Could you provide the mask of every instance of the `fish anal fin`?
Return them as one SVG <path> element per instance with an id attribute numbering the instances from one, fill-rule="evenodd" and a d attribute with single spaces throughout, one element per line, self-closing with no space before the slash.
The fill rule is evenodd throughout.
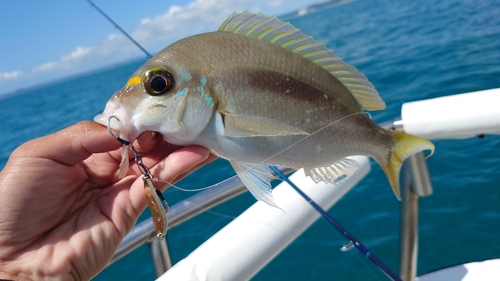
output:
<path id="1" fill-rule="evenodd" d="M 279 136 L 302 135 L 309 135 L 308 133 L 298 128 L 289 125 L 283 122 L 262 117 L 235 114 L 220 112 L 223 122 L 225 136 L 234 137 L 246 137 L 269 136 Z"/>
<path id="2" fill-rule="evenodd" d="M 352 175 L 359 167 L 359 163 L 351 158 L 346 158 L 342 160 L 329 165 L 318 167 L 304 168 L 306 175 L 310 177 L 317 183 L 320 181 L 327 183 L 337 184 Z"/>
<path id="3" fill-rule="evenodd" d="M 385 172 L 391 186 L 396 197 L 401 201 L 401 197 L 399 185 L 399 174 L 402 163 L 406 158 L 418 152 L 425 150 L 431 150 L 431 156 L 434 152 L 435 147 L 431 142 L 426 139 L 416 136 L 397 131 L 389 130 L 387 131 L 392 137 L 396 143 L 392 151 L 387 159 L 380 160 L 376 159 L 379 164 Z"/>
<path id="4" fill-rule="evenodd" d="M 252 164 L 246 163 L 230 160 L 230 163 L 236 172 L 239 177 L 247 188 L 252 194 L 255 198 L 266 203 L 271 206 L 280 209 L 277 205 L 272 195 L 271 180 L 275 178 L 272 175 L 268 166 L 264 164 Z"/>
<path id="5" fill-rule="evenodd" d="M 365 110 L 383 110 L 386 106 L 384 102 L 374 87 L 363 74 L 354 67 L 344 61 L 323 44 L 311 37 L 306 35 L 290 24 L 282 21 L 275 17 L 270 17 L 263 14 L 254 14 L 247 11 L 242 13 L 233 13 L 221 26 L 217 31 L 234 33 L 243 35 L 266 41 L 279 46 L 300 55 L 305 58 L 313 62 L 326 70 L 341 82 L 357 100 Z"/>

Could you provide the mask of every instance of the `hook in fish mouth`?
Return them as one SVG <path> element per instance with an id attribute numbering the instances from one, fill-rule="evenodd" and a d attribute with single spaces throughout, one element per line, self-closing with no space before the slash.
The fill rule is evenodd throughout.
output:
<path id="1" fill-rule="evenodd" d="M 113 119 L 117 119 L 115 120 L 120 121 L 120 119 L 114 115 L 112 115 L 108 117 L 107 123 L 107 127 L 110 134 L 121 143 L 125 145 L 130 145 L 131 143 L 132 142 L 123 139 L 119 137 L 114 134 L 112 129 L 111 126 L 111 120 Z"/>
<path id="2" fill-rule="evenodd" d="M 114 115 L 112 115 L 107 118 L 107 126 L 110 134 L 123 145 L 122 156 L 122 162 L 120 165 L 120 169 L 122 169 L 122 164 L 124 160 L 127 161 L 127 146 L 130 146 L 134 154 L 135 161 L 142 175 L 147 203 L 151 211 L 155 230 L 159 239 L 163 239 L 168 229 L 168 222 L 166 214 L 168 212 L 169 206 L 162 194 L 155 186 L 153 181 L 154 177 L 148 167 L 143 162 L 141 157 L 131 142 L 118 137 L 113 131 L 111 127 L 111 120 L 115 119 L 120 123 L 120 119 Z M 128 163 L 125 167 L 124 170 L 128 169 Z"/>

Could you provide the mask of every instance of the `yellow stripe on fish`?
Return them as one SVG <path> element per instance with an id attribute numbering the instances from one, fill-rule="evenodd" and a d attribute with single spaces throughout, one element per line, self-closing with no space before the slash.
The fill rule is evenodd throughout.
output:
<path id="1" fill-rule="evenodd" d="M 127 82 L 125 86 L 126 87 L 134 86 L 138 85 L 142 82 L 143 78 L 140 76 L 132 76 Z"/>

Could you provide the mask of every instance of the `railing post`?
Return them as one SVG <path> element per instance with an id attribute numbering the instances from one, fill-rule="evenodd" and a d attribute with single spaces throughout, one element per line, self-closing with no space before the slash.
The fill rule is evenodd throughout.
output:
<path id="1" fill-rule="evenodd" d="M 167 236 L 160 240 L 157 236 L 151 239 L 150 248 L 153 263 L 155 270 L 156 277 L 159 277 L 169 269 L 172 267 L 172 263 L 167 243 Z"/>
<path id="2" fill-rule="evenodd" d="M 412 281 L 416 278 L 416 273 L 418 250 L 418 208 L 419 200 L 418 196 L 414 193 L 409 185 L 405 185 L 401 205 L 401 224 L 400 269 L 400 276 L 403 281 Z"/>
<path id="3" fill-rule="evenodd" d="M 412 281 L 416 278 L 418 250 L 418 226 L 419 204 L 419 197 L 431 195 L 433 191 L 428 170 L 426 161 L 422 151 L 409 157 L 406 162 L 403 175 L 401 211 L 401 235 L 400 266 L 400 276 L 403 281 Z"/>

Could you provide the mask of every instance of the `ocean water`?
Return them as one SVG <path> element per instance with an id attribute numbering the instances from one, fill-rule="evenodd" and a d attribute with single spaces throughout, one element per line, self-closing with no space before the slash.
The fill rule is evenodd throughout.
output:
<path id="1" fill-rule="evenodd" d="M 405 102 L 500 87 L 500 1 L 452 0 L 430 1 L 359 0 L 290 20 L 292 24 L 324 43 L 340 56 L 363 72 L 376 87 L 387 104 L 387 109 L 381 112 L 371 112 L 372 117 L 379 123 L 399 118 L 401 105 Z M 421 199 L 420 233 L 418 274 L 424 273 L 444 267 L 467 262 L 500 257 L 500 136 L 487 136 L 483 138 L 435 141 L 436 153 L 428 160 L 435 194 Z M 0 148 L 0 167 L 4 166 L 12 150 L 25 141 L 51 133 L 84 119 L 91 119 L 102 110 L 109 97 L 126 82 L 128 78 L 145 60 L 138 60 L 88 74 L 30 89 L 0 100 L 0 131 L 3 139 Z M 357 251 L 340 252 L 340 247 L 347 242 L 326 222 L 319 220 L 255 276 L 253 280 L 388 280 Z M 380 168 L 372 162 L 372 173 L 328 211 L 395 271 L 398 271 L 399 249 L 399 206 Z M 168 237 L 173 261 L 177 262 L 253 203 L 255 199 L 247 193 L 171 230 Z M 144 246 L 103 271 L 94 280 L 150 280 L 155 278 L 148 247 Z M 180 185 L 187 188 L 204 187 L 235 174 L 225 161 L 219 160 L 184 180 Z M 172 189 L 164 194 L 172 204 L 193 194 Z M 140 219 L 147 219 L 147 210 Z"/>

